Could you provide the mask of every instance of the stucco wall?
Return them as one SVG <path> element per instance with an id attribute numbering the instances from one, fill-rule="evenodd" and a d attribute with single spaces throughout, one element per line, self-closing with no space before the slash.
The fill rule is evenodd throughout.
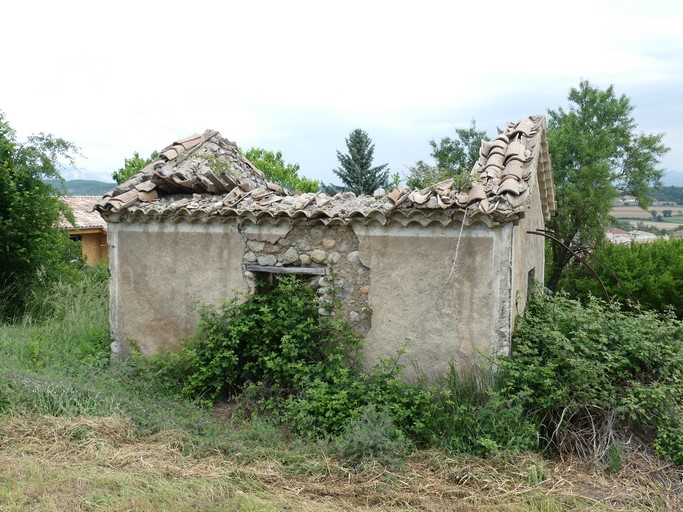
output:
<path id="1" fill-rule="evenodd" d="M 516 324 L 516 317 L 523 314 L 530 293 L 529 286 L 533 286 L 534 282 L 543 283 L 545 268 L 545 255 L 544 250 L 545 240 L 544 236 L 529 234 L 528 231 L 544 229 L 545 223 L 540 205 L 539 187 L 535 181 L 532 188 L 531 207 L 524 216 L 514 228 L 512 248 L 512 296 L 513 306 L 510 311 L 512 326 Z"/>
<path id="2" fill-rule="evenodd" d="M 147 354 L 177 346 L 179 340 L 191 334 L 197 326 L 196 303 L 215 303 L 238 292 L 247 293 L 247 286 L 243 275 L 242 260 L 245 243 L 234 224 L 215 224 L 161 223 L 153 221 L 145 224 L 121 224 L 113 222 L 109 224 L 110 264 L 111 275 L 110 286 L 110 322 L 114 339 L 112 347 L 114 357 L 127 354 L 130 348 L 128 340 L 134 340 L 142 353 Z"/>
<path id="3" fill-rule="evenodd" d="M 434 226 L 353 226 L 360 240 L 360 259 L 370 270 L 369 306 L 371 310 L 371 327 L 364 344 L 368 364 L 374 364 L 379 357 L 395 357 L 404 345 L 405 351 L 401 361 L 405 366 L 409 377 L 417 370 L 428 377 L 444 373 L 452 362 L 464 371 L 479 361 L 480 355 L 507 351 L 510 331 L 510 256 L 512 224 L 492 229 L 479 223 L 461 230 L 457 223 L 446 228 Z M 454 265 L 456 246 L 458 255 Z"/>
<path id="4" fill-rule="evenodd" d="M 428 376 L 442 374 L 452 362 L 464 370 L 478 362 L 481 355 L 508 351 L 511 328 L 512 267 L 511 263 L 513 224 L 490 227 L 478 222 L 461 230 L 457 221 L 448 226 L 358 224 L 330 226 L 244 223 L 239 229 L 235 223 L 195 224 L 151 221 L 147 223 L 109 223 L 111 282 L 111 323 L 114 336 L 113 356 L 126 355 L 131 338 L 145 355 L 177 346 L 180 339 L 191 334 L 197 325 L 196 303 L 215 303 L 238 292 L 253 291 L 253 277 L 244 267 L 250 263 L 298 266 L 326 266 L 332 262 L 337 273 L 344 313 L 360 334 L 365 335 L 365 352 L 367 365 L 375 364 L 379 357 L 395 357 L 405 344 L 405 354 L 400 357 L 409 377 L 415 375 L 415 368 Z"/>
<path id="5" fill-rule="evenodd" d="M 85 256 L 87 264 L 93 266 L 100 260 L 107 257 L 108 253 L 107 237 L 107 233 L 101 230 L 81 231 L 81 236 L 82 254 Z"/>

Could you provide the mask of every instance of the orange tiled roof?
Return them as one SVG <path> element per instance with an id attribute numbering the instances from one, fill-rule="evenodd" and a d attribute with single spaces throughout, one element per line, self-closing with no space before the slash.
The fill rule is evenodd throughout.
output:
<path id="1" fill-rule="evenodd" d="M 60 223 L 61 227 L 67 229 L 102 229 L 106 231 L 107 226 L 106 222 L 97 211 L 93 211 L 94 207 L 100 200 L 101 196 L 64 196 L 59 198 L 72 209 L 75 219 L 75 225 L 70 224 L 66 219 L 62 219 Z"/>
<path id="2" fill-rule="evenodd" d="M 203 220 L 219 217 L 240 217 L 256 221 L 267 218 L 305 218 L 323 223 L 346 223 L 352 220 L 387 222 L 394 220 L 405 223 L 416 221 L 424 225 L 435 221 L 445 225 L 455 218 L 465 219 L 469 223 L 479 219 L 488 224 L 507 222 L 523 215 L 530 204 L 533 184 L 538 183 L 544 217 L 548 218 L 555 209 L 554 188 L 547 145 L 545 119 L 541 116 L 532 116 L 515 123 L 510 123 L 492 141 L 483 141 L 479 157 L 464 188 L 457 188 L 453 179 L 442 181 L 422 190 L 397 189 L 388 193 L 382 189 L 371 196 L 356 196 L 351 192 L 330 197 L 323 193 L 293 195 L 278 185 L 266 181 L 264 175 L 240 153 L 236 145 L 212 131 L 178 140 L 163 150 L 157 159 L 131 179 L 104 195 L 96 208 L 106 216 L 114 215 L 120 220 L 190 217 Z"/>

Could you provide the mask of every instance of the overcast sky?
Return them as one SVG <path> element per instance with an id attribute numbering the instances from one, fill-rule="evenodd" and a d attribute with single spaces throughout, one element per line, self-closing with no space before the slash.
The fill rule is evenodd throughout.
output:
<path id="1" fill-rule="evenodd" d="M 332 171 L 337 165 L 336 150 L 346 151 L 344 139 L 355 127 L 365 129 L 376 144 L 375 164 L 388 163 L 392 171 L 403 172 L 418 159 L 429 159 L 429 139 L 453 136 L 455 127 L 467 127 L 472 119 L 491 136 L 503 124 L 565 105 L 568 90 L 584 79 L 602 88 L 614 83 L 617 93 L 631 97 L 640 131 L 666 133 L 665 142 L 672 149 L 662 162 L 666 169 L 683 171 L 683 1 L 596 0 L 503 2 L 411 1 L 243 1 L 199 2 L 27 0 L 6 2 L 2 9 L 2 64 L 0 68 L 0 108 L 21 139 L 32 132 L 46 132 L 70 140 L 81 148 L 81 178 L 107 179 L 135 150 L 146 156 L 187 135 L 214 128 L 246 150 L 253 146 L 282 151 L 287 161 L 300 163 L 303 176 L 338 183 Z"/>

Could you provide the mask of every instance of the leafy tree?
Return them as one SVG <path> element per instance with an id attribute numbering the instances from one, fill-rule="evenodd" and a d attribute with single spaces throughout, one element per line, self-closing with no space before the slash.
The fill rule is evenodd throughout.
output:
<path id="1" fill-rule="evenodd" d="M 298 163 L 292 164 L 286 163 L 283 158 L 281 151 L 269 151 L 262 148 L 253 147 L 246 152 L 245 156 L 249 160 L 259 169 L 264 173 L 267 179 L 280 185 L 292 191 L 305 192 L 316 192 L 319 187 L 318 181 L 299 176 L 300 167 Z"/>
<path id="2" fill-rule="evenodd" d="M 406 182 L 409 187 L 421 189 L 444 179 L 465 175 L 470 172 L 479 157 L 479 151 L 482 140 L 487 138 L 487 133 L 476 129 L 476 122 L 472 120 L 469 128 L 455 128 L 457 138 L 443 137 L 438 143 L 433 139 L 429 141 L 432 150 L 431 155 L 436 161 L 435 165 L 428 164 L 421 160 L 409 169 L 409 175 Z"/>
<path id="3" fill-rule="evenodd" d="M 623 289 L 622 285 L 642 308 L 662 312 L 672 309 L 679 318 L 683 318 L 683 240 L 679 239 L 664 240 L 659 239 L 650 243 L 614 244 L 606 244 L 594 253 L 599 261 L 590 258 L 589 262 L 600 278 L 611 297 L 627 304 L 628 297 Z M 561 287 L 573 295 L 583 300 L 590 295 L 604 297 L 598 281 L 582 266 L 570 264 L 567 268 L 561 282 Z M 612 270 L 621 281 L 620 285 L 608 269 Z"/>
<path id="4" fill-rule="evenodd" d="M 389 171 L 386 164 L 373 167 L 372 163 L 375 146 L 366 131 L 359 129 L 354 129 L 346 140 L 348 154 L 343 154 L 337 150 L 337 157 L 341 166 L 333 171 L 342 181 L 343 187 L 327 186 L 337 191 L 341 190 L 353 192 L 358 195 L 365 194 L 371 194 L 379 188 L 386 188 L 389 184 Z"/>
<path id="5" fill-rule="evenodd" d="M 124 159 L 124 166 L 113 173 L 112 176 L 118 185 L 129 179 L 153 161 L 159 157 L 159 153 L 157 151 L 153 151 L 149 158 L 146 159 L 141 157 L 136 150 L 131 158 Z"/>
<path id="6" fill-rule="evenodd" d="M 74 219 L 68 208 L 59 198 L 59 190 L 44 181 L 48 179 L 58 180 L 62 187 L 64 182 L 58 170 L 58 158 L 63 157 L 73 165 L 73 155 L 78 151 L 74 145 L 62 139 L 44 134 L 32 135 L 24 142 L 17 141 L 15 133 L 0 111 L 0 318 L 10 318 L 21 314 L 28 298 L 40 282 L 56 277 L 60 274 L 59 266 L 66 259 L 74 256 L 67 232 L 59 228 L 61 216 Z"/>
<path id="7" fill-rule="evenodd" d="M 634 195 L 644 209 L 652 202 L 647 193 L 649 185 L 658 184 L 664 171 L 657 168 L 660 158 L 669 150 L 662 142 L 664 134 L 645 134 L 636 132 L 636 124 L 632 114 L 634 108 L 626 95 L 616 96 L 612 85 L 605 90 L 594 87 L 587 81 L 582 81 L 577 88 L 572 88 L 569 93 L 569 109 L 548 110 L 548 136 L 550 152 L 553 156 L 553 171 L 555 180 L 557 201 L 557 214 L 549 223 L 549 228 L 556 232 L 566 246 L 577 240 L 590 247 L 598 247 L 604 238 L 604 229 L 609 223 L 612 201 L 621 193 Z M 560 244 L 553 244 L 548 279 L 548 288 L 555 290 L 565 267 L 571 259 L 571 253 Z"/>

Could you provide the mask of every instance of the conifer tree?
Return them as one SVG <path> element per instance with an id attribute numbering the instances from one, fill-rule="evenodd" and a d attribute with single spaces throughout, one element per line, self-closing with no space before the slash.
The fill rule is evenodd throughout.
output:
<path id="1" fill-rule="evenodd" d="M 340 178 L 343 184 L 343 190 L 353 192 L 358 195 L 365 194 L 371 194 L 379 188 L 387 188 L 389 181 L 389 174 L 388 163 L 373 167 L 372 163 L 375 146 L 366 131 L 359 129 L 354 129 L 346 140 L 348 154 L 343 154 L 337 150 L 337 157 L 341 166 L 333 171 Z"/>

